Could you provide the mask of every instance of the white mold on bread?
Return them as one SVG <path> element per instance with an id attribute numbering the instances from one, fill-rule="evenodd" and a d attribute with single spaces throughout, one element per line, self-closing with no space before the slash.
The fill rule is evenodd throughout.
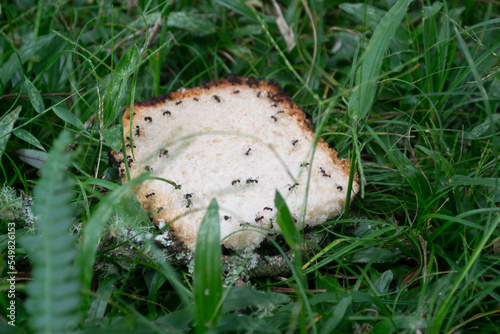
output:
<path id="1" fill-rule="evenodd" d="M 135 103 L 132 116 L 128 107 L 123 117 L 126 159 L 121 152 L 114 152 L 115 159 L 120 162 L 119 173 L 126 183 L 126 163 L 132 179 L 148 170 L 154 176 L 172 181 L 177 187 L 158 179 L 148 180 L 135 188 L 136 196 L 146 210 L 151 211 L 155 223 L 164 222 L 170 224 L 175 236 L 191 250 L 195 248 L 198 229 L 210 200 L 216 197 L 220 207 L 220 226 L 222 242 L 228 249 L 248 251 L 263 240 L 266 232 L 280 229 L 275 222 L 274 198 L 276 189 L 283 195 L 293 216 L 298 218 L 304 202 L 306 187 L 310 175 L 304 220 L 298 220 L 297 225 L 315 226 L 339 215 L 344 208 L 349 179 L 348 160 L 337 159 L 337 152 L 319 139 L 312 161 L 311 158 L 314 134 L 305 115 L 288 96 L 275 83 L 237 77 L 232 77 L 193 88 L 170 93 L 145 103 Z M 355 180 L 352 185 L 351 199 L 358 191 L 359 187 Z"/>

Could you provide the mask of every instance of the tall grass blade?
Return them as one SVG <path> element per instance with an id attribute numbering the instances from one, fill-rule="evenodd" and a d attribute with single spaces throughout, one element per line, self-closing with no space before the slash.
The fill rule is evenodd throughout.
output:
<path id="1" fill-rule="evenodd" d="M 348 111 L 350 116 L 357 122 L 363 120 L 370 113 L 376 93 L 377 85 L 377 79 L 380 73 L 385 51 L 387 50 L 389 44 L 406 12 L 408 6 L 412 0 L 399 0 L 383 17 L 374 32 L 366 49 L 366 51 L 362 59 L 361 66 L 357 73 L 356 80 L 356 86 L 349 102 Z"/>
<path id="2" fill-rule="evenodd" d="M 38 90 L 37 89 L 29 79 L 25 76 L 24 77 L 25 83 L 29 98 L 33 107 L 37 113 L 41 113 L 45 108 L 45 106 L 42 98 Z"/>
<path id="3" fill-rule="evenodd" d="M 19 116 L 19 114 L 22 108 L 23 107 L 19 106 L 3 117 L 0 121 L 0 159 L 1 159 L 7 143 L 11 135 L 11 132 L 15 123 Z"/>
<path id="4" fill-rule="evenodd" d="M 31 329 L 36 333 L 58 333 L 65 332 L 75 325 L 79 319 L 80 293 L 81 285 L 78 279 L 79 269 L 73 265 L 77 255 L 75 244 L 76 240 L 69 231 L 73 223 L 72 218 L 72 209 L 69 204 L 73 197 L 72 188 L 74 183 L 67 173 L 67 169 L 71 161 L 71 154 L 64 152 L 65 147 L 69 144 L 71 139 L 69 133 L 63 132 L 50 151 L 50 158 L 41 170 L 41 178 L 33 193 L 35 201 L 33 208 L 34 213 L 38 218 L 36 226 L 40 234 L 24 236 L 19 242 L 27 249 L 33 267 L 32 274 L 33 280 L 27 284 L 26 290 L 28 295 L 26 303 L 26 309 L 30 315 L 29 322 Z"/>
<path id="5" fill-rule="evenodd" d="M 213 199 L 210 204 L 198 232 L 195 256 L 194 287 L 194 307 L 197 333 L 204 333 L 211 327 L 216 325 L 221 315 L 222 281 L 222 266 L 221 262 L 222 258 L 220 238 L 220 229 L 219 208 L 215 199 Z"/>

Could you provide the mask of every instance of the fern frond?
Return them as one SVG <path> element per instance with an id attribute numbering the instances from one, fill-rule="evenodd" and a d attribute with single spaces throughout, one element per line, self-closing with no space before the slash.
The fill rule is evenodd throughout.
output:
<path id="1" fill-rule="evenodd" d="M 20 241 L 21 245 L 27 249 L 32 265 L 32 281 L 28 283 L 26 288 L 28 295 L 25 307 L 30 315 L 30 326 L 34 333 L 57 333 L 66 332 L 71 327 L 75 325 L 79 318 L 78 311 L 81 299 L 80 295 L 81 285 L 78 279 L 79 272 L 74 263 L 77 253 L 75 245 L 75 239 L 69 232 L 72 222 L 72 210 L 69 204 L 73 197 L 72 191 L 73 183 L 66 170 L 70 164 L 71 154 L 63 151 L 70 141 L 70 136 L 66 131 L 55 141 L 53 149 L 49 152 L 50 156 L 41 171 L 41 178 L 34 191 L 34 203 L 33 210 L 37 218 L 37 230 L 40 234 L 23 237 Z"/>

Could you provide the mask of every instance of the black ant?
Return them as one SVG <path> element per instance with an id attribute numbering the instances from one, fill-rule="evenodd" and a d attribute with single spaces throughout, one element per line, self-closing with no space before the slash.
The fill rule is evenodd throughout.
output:
<path id="1" fill-rule="evenodd" d="M 186 193 L 188 194 L 184 194 L 184 198 L 187 199 L 192 198 L 192 197 L 194 193 Z"/>
<path id="2" fill-rule="evenodd" d="M 220 99 L 219 96 L 215 95 L 213 95 L 213 98 L 219 103 L 220 103 Z"/>
<path id="3" fill-rule="evenodd" d="M 233 186 L 236 185 L 236 184 L 241 182 L 241 180 L 240 179 L 236 179 L 231 182 L 231 183 Z"/>
<path id="4" fill-rule="evenodd" d="M 306 168 L 311 164 L 308 162 L 303 162 L 305 163 L 302 163 L 301 162 L 300 167 L 306 167 Z"/>
<path id="5" fill-rule="evenodd" d="M 275 103 L 270 106 L 272 107 L 277 107 L 279 106 Z"/>
<path id="6" fill-rule="evenodd" d="M 233 94 L 237 94 L 241 92 L 238 90 L 237 90 L 233 92 Z"/>
<path id="7" fill-rule="evenodd" d="M 259 91 L 256 96 L 259 98 L 261 97 L 261 91 Z"/>
<path id="8" fill-rule="evenodd" d="M 197 102 L 199 101 L 199 99 L 195 97 L 192 99 Z"/>
<path id="9" fill-rule="evenodd" d="M 264 210 L 273 211 L 273 208 L 269 207 L 264 207 L 263 211 Z"/>
<path id="10" fill-rule="evenodd" d="M 260 216 L 259 212 L 256 216 L 255 221 L 256 222 L 261 222 L 264 218 L 264 216 Z"/>
<path id="11" fill-rule="evenodd" d="M 168 156 L 168 152 L 169 153 L 167 149 L 166 149 L 161 152 L 160 153 L 159 157 L 163 156 L 161 155 Z"/>
<path id="12" fill-rule="evenodd" d="M 131 147 L 136 148 L 136 146 L 134 145 L 131 146 L 131 144 L 127 144 L 126 147 L 129 148 Z"/>
<path id="13" fill-rule="evenodd" d="M 178 101 L 174 104 L 179 105 L 184 101 L 181 100 L 179 101 Z"/>
<path id="14" fill-rule="evenodd" d="M 340 186 L 335 187 L 340 191 L 344 190 L 343 189 L 343 187 L 339 185 Z"/>
<path id="15" fill-rule="evenodd" d="M 148 198 L 155 195 L 155 192 L 151 192 L 153 193 L 150 193 L 144 197 Z"/>
<path id="16" fill-rule="evenodd" d="M 281 110 L 276 113 L 278 114 L 284 113 L 284 110 Z"/>
<path id="17" fill-rule="evenodd" d="M 152 122 L 152 117 L 151 117 L 148 116 L 143 119 L 146 121 Z"/>
<path id="18" fill-rule="evenodd" d="M 254 183 L 258 183 L 258 178 L 259 180 L 258 176 L 256 179 L 249 178 L 246 180 L 246 184 Z"/>
<path id="19" fill-rule="evenodd" d="M 295 189 L 296 189 L 296 187 L 300 184 L 297 182 L 295 183 L 288 188 L 288 192 L 289 190 L 290 192 Z"/>
<path id="20" fill-rule="evenodd" d="M 149 172 L 149 171 L 153 171 L 153 168 L 148 165 L 146 165 L 145 168 L 145 170 Z"/>
<path id="21" fill-rule="evenodd" d="M 273 115 L 271 117 L 275 123 L 276 121 L 277 123 L 277 117 Z"/>
<path id="22" fill-rule="evenodd" d="M 137 137 L 140 137 L 140 128 L 138 124 L 136 127 L 136 133 L 135 133 Z"/>
<path id="23" fill-rule="evenodd" d="M 228 215 L 224 215 L 223 218 L 225 220 L 230 220 L 231 218 L 232 217 Z"/>
<path id="24" fill-rule="evenodd" d="M 245 155 L 249 156 L 251 153 L 249 152 L 253 149 L 249 148 L 248 149 L 245 153 Z"/>
<path id="25" fill-rule="evenodd" d="M 295 146 L 297 145 L 295 144 L 297 144 L 299 140 L 297 139 L 296 139 L 292 141 L 292 145 Z"/>
<path id="26" fill-rule="evenodd" d="M 171 112 L 168 110 L 167 110 L 163 112 L 163 116 L 167 115 L 170 116 L 171 116 Z"/>
<path id="27" fill-rule="evenodd" d="M 327 174 L 325 170 L 324 171 L 323 167 L 319 167 L 319 168 L 321 172 L 324 177 L 330 177 L 331 179 L 331 175 Z"/>

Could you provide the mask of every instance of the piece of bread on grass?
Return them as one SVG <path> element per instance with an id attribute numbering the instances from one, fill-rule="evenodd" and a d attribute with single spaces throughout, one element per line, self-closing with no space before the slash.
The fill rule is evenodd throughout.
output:
<path id="1" fill-rule="evenodd" d="M 274 197 L 276 189 L 283 195 L 299 229 L 320 224 L 342 213 L 349 188 L 349 161 L 337 159 L 337 152 L 320 139 L 312 159 L 314 135 L 303 111 L 273 82 L 237 77 L 227 79 L 212 82 L 199 87 L 172 92 L 146 102 L 135 103 L 132 116 L 128 107 L 123 115 L 123 128 L 126 141 L 126 159 L 121 152 L 114 152 L 115 158 L 120 162 L 119 171 L 126 183 L 126 163 L 132 179 L 147 171 L 153 176 L 171 181 L 173 184 L 158 179 L 148 180 L 135 188 L 136 196 L 146 210 L 151 212 L 155 223 L 164 222 L 170 225 L 176 237 L 191 250 L 195 248 L 198 229 L 211 199 L 216 197 L 220 208 L 220 230 L 223 245 L 229 249 L 248 251 L 261 242 L 267 233 L 279 230 L 275 217 Z M 298 219 L 306 197 L 307 185 L 308 191 L 304 220 Z M 351 200 L 360 188 L 354 179 L 351 190 Z"/>

